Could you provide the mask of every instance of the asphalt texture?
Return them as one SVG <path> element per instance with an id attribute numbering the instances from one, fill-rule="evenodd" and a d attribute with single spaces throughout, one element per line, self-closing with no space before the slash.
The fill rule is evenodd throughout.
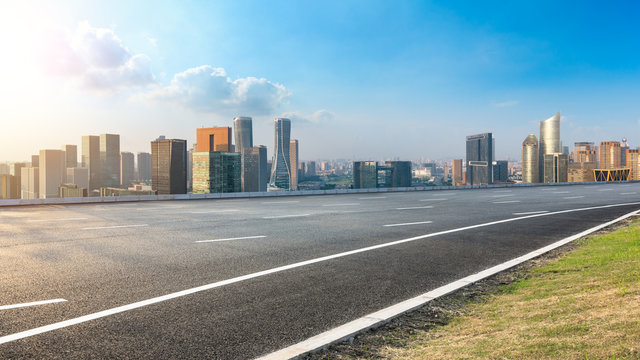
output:
<path id="1" fill-rule="evenodd" d="M 640 187 L 640 183 L 591 185 L 282 197 L 271 199 L 203 200 L 0 208 L 0 306 L 62 298 L 65 302 L 0 310 L 0 337 L 220 281 L 317 258 L 432 233 L 513 218 L 520 220 L 474 228 L 366 251 L 243 280 L 1 344 L 0 358 L 85 359 L 89 358 L 220 359 L 250 359 L 284 348 L 337 326 L 529 252 L 640 208 Z M 557 211 L 582 209 L 607 205 L 617 206 L 549 214 Z"/>

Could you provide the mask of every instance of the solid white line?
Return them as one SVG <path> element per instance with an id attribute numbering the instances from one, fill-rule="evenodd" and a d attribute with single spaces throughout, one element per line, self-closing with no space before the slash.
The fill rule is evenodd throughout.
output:
<path id="1" fill-rule="evenodd" d="M 31 222 L 48 222 L 67 221 L 73 221 L 82 220 L 86 220 L 89 218 L 60 218 L 56 219 L 31 219 L 26 221 Z"/>
<path id="2" fill-rule="evenodd" d="M 541 191 L 552 191 L 557 189 L 551 188 L 544 188 L 546 189 L 541 189 Z"/>
<path id="3" fill-rule="evenodd" d="M 271 216 L 263 217 L 263 219 L 274 219 L 285 218 L 300 217 L 304 217 L 312 215 L 310 214 L 295 214 L 293 215 L 285 215 Z"/>
<path id="4" fill-rule="evenodd" d="M 324 207 L 341 206 L 352 206 L 361 205 L 358 203 L 339 203 L 335 204 L 327 204 L 321 205 Z"/>
<path id="5" fill-rule="evenodd" d="M 599 191 L 611 191 L 615 189 L 598 189 L 600 190 L 596 190 Z"/>
<path id="6" fill-rule="evenodd" d="M 535 211 L 527 212 L 513 213 L 513 215 L 527 215 L 536 214 L 547 213 L 548 211 L 544 210 L 546 211 Z"/>
<path id="7" fill-rule="evenodd" d="M 429 209 L 434 207 L 432 206 L 423 206 L 421 207 L 412 207 L 396 208 L 396 210 L 405 210 L 422 209 Z"/>
<path id="8" fill-rule="evenodd" d="M 94 227 L 90 227 L 82 228 L 82 230 L 89 230 L 108 229 L 122 228 L 141 227 L 145 227 L 149 225 L 147 224 L 137 224 L 133 225 L 124 225 L 110 226 Z"/>
<path id="9" fill-rule="evenodd" d="M 433 222 L 431 221 L 423 221 L 421 222 L 403 223 L 398 224 L 394 224 L 382 225 L 385 227 L 390 227 L 403 226 L 412 225 L 425 224 L 429 224 Z"/>
<path id="10" fill-rule="evenodd" d="M 418 200 L 422 202 L 433 201 L 444 201 L 449 199 L 443 198 L 432 198 L 430 199 L 424 199 Z"/>
<path id="11" fill-rule="evenodd" d="M 312 337 L 306 340 L 256 359 L 259 360 L 280 360 L 296 358 L 332 344 L 344 341 L 359 333 L 386 323 L 392 319 L 407 312 L 421 308 L 430 301 L 443 296 L 459 289 L 513 267 L 599 230 L 632 216 L 637 215 L 638 211 L 634 211 L 609 222 L 597 226 L 511 260 L 458 280 L 425 293 L 362 317 Z"/>
<path id="12" fill-rule="evenodd" d="M 492 192 L 496 193 L 509 193 L 513 191 L 511 190 L 499 190 L 495 191 Z"/>
<path id="13" fill-rule="evenodd" d="M 7 305 L 0 306 L 0 310 L 6 310 L 18 308 L 35 306 L 49 304 L 54 303 L 65 302 L 68 300 L 62 299 L 50 299 L 52 300 L 34 301 L 36 302 L 23 303 L 19 304 Z"/>
<path id="14" fill-rule="evenodd" d="M 497 201 L 492 203 L 495 204 L 501 204 L 514 203 L 518 203 L 521 201 L 519 200 L 508 200 L 506 201 Z"/>
<path id="15" fill-rule="evenodd" d="M 424 239 L 478 228 L 538 217 L 583 211 L 625 206 L 640 205 L 640 201 L 631 203 L 624 203 L 565 210 L 505 219 L 437 232 L 362 248 L 290 264 L 249 274 L 188 289 L 149 299 L 113 308 L 67 320 L 0 337 L 0 345 L 6 343 L 67 327 L 146 306 L 231 284 L 317 263 L 361 253 Z M 598 228 L 604 227 L 615 222 L 615 220 Z"/>
<path id="16" fill-rule="evenodd" d="M 586 196 L 572 196 L 568 197 L 564 197 L 563 199 L 572 199 L 583 198 Z"/>
<path id="17" fill-rule="evenodd" d="M 378 197 L 362 197 L 357 199 L 362 200 L 379 199 L 384 199 L 388 197 L 384 196 L 380 196 Z"/>
<path id="18" fill-rule="evenodd" d="M 268 202 L 263 202 L 260 204 L 286 204 L 295 203 L 299 203 L 299 201 L 270 201 Z"/>
<path id="19" fill-rule="evenodd" d="M 230 241 L 234 240 L 251 239 L 264 238 L 267 236 L 262 235 L 260 236 L 251 236 L 243 237 L 229 238 L 221 239 L 205 240 L 195 241 L 195 243 L 199 243 L 216 242 Z"/>
<path id="20" fill-rule="evenodd" d="M 624 193 L 620 193 L 620 195 L 630 195 L 637 194 L 637 192 L 628 192 Z"/>
<path id="21" fill-rule="evenodd" d="M 553 194 L 562 194 L 571 193 L 568 191 L 557 191 L 553 192 Z"/>
<path id="22" fill-rule="evenodd" d="M 232 212 L 236 212 L 240 210 L 234 209 L 222 209 L 220 210 L 215 210 L 199 211 L 195 211 L 190 213 L 193 214 L 202 214 L 217 213 Z"/>

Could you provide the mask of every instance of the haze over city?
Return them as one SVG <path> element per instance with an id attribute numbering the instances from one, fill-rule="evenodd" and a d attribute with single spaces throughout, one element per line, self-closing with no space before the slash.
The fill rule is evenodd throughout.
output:
<path id="1" fill-rule="evenodd" d="M 324 158 L 368 159 L 372 158 L 449 159 L 464 156 L 464 136 L 491 131 L 496 141 L 496 158 L 520 159 L 523 137 L 538 130 L 538 122 L 562 110 L 562 143 L 627 139 L 636 147 L 640 113 L 637 108 L 639 69 L 637 61 L 639 32 L 634 18 L 640 9 L 635 2 L 616 7 L 594 2 L 569 3 L 545 2 L 353 2 L 192 2 L 188 3 L 146 2 L 29 1 L 4 4 L 0 16 L 0 38 L 4 47 L 0 67 L 0 112 L 3 126 L 0 136 L 0 161 L 24 161 L 41 149 L 59 148 L 60 144 L 79 144 L 83 134 L 120 133 L 122 150 L 148 153 L 150 141 L 160 135 L 185 139 L 193 145 L 196 127 L 231 126 L 234 116 L 252 116 L 255 142 L 273 149 L 273 118 L 286 116 L 292 120 L 292 137 L 301 140 L 300 157 L 304 160 Z"/>

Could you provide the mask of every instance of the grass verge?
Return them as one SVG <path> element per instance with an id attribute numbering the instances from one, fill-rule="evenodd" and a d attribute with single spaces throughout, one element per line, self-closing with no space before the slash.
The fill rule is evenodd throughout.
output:
<path id="1" fill-rule="evenodd" d="M 452 310 L 438 311 L 423 321 L 419 315 L 412 315 L 355 340 L 350 346 L 336 346 L 311 357 L 326 359 L 369 359 L 373 358 L 410 359 L 640 359 L 640 221 L 634 221 L 627 226 L 612 232 L 578 240 L 570 253 L 566 251 L 557 258 L 541 266 L 519 271 L 515 281 L 500 281 L 488 291 L 482 292 L 481 296 L 456 295 L 440 304 L 461 303 Z M 432 306 L 421 313 L 433 311 Z"/>

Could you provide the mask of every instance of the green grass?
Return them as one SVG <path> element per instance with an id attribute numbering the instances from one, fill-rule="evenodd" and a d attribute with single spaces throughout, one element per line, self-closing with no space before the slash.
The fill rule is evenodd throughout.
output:
<path id="1" fill-rule="evenodd" d="M 407 341 L 406 345 L 382 349 L 384 356 L 390 358 L 415 359 L 640 359 L 640 222 L 634 222 L 629 226 L 611 233 L 580 240 L 578 249 L 564 255 L 561 259 L 530 271 L 526 278 L 501 288 L 482 302 L 467 305 L 463 315 L 453 319 L 448 325 L 428 331 L 422 331 Z"/>

